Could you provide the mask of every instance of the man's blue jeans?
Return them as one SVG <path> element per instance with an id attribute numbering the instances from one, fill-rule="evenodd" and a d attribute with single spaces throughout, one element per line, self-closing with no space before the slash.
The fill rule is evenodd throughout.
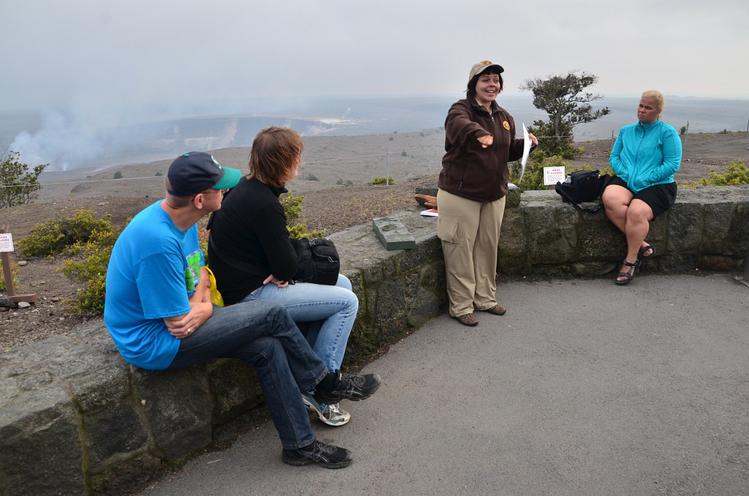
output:
<path id="1" fill-rule="evenodd" d="M 358 309 L 358 298 L 352 291 L 352 284 L 346 276 L 339 274 L 336 286 L 307 283 L 296 283 L 280 289 L 273 284 L 265 284 L 251 293 L 242 301 L 255 301 L 262 300 L 274 303 L 286 309 L 294 322 L 311 322 L 322 321 L 321 325 L 308 333 L 307 338 L 314 350 L 322 359 L 329 370 L 340 370 L 349 337 L 355 321 Z"/>
<path id="2" fill-rule="evenodd" d="M 315 438 L 310 425 L 307 409 L 302 400 L 301 393 L 312 391 L 318 383 L 328 372 L 323 362 L 312 349 L 287 312 L 282 308 L 269 302 L 249 301 L 225 307 L 214 307 L 214 313 L 194 334 L 180 342 L 180 348 L 169 369 L 181 368 L 223 357 L 238 358 L 256 367 L 266 401 L 284 449 L 294 449 L 311 444 Z"/>

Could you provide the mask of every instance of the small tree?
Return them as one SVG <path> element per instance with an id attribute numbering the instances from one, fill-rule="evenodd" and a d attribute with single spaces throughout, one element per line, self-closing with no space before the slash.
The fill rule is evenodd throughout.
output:
<path id="1" fill-rule="evenodd" d="M 602 96 L 583 91 L 588 87 L 594 84 L 597 80 L 597 76 L 583 72 L 577 73 L 571 72 L 565 75 L 553 75 L 545 79 L 538 79 L 527 80 L 521 88 L 532 92 L 534 96 L 533 103 L 535 107 L 545 111 L 548 115 L 548 121 L 538 120 L 534 121 L 531 131 L 539 137 L 539 147 L 549 155 L 559 155 L 570 160 L 574 158 L 578 151 L 574 148 L 572 133 L 575 126 L 582 123 L 590 122 L 610 113 L 608 107 L 593 111 L 590 102 L 600 99 Z"/>
<path id="2" fill-rule="evenodd" d="M 11 207 L 15 205 L 28 203 L 36 196 L 36 192 L 41 188 L 38 177 L 49 164 L 44 164 L 36 165 L 30 173 L 29 170 L 29 165 L 20 161 L 20 155 L 16 152 L 10 151 L 7 156 L 0 163 L 0 208 Z"/>

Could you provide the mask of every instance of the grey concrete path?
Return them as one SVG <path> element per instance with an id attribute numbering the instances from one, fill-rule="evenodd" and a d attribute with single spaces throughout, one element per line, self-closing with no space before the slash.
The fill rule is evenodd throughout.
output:
<path id="1" fill-rule="evenodd" d="M 343 404 L 354 415 L 350 424 L 337 430 L 315 425 L 319 438 L 351 448 L 355 462 L 344 470 L 326 470 L 315 466 L 296 468 L 283 465 L 275 432 L 270 422 L 244 436 L 226 451 L 210 453 L 189 462 L 183 470 L 146 489 L 145 495 L 575 495 L 749 495 L 749 290 L 726 275 L 680 276 L 638 276 L 630 287 L 617 287 L 609 280 L 573 280 L 501 284 L 499 294 L 510 310 L 504 318 L 480 313 L 480 326 L 469 329 L 444 316 L 433 320 L 365 369 L 381 373 L 385 383 L 375 396 L 364 402 Z"/>

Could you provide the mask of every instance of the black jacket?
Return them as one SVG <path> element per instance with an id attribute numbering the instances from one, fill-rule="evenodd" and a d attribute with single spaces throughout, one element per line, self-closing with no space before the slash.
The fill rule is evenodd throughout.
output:
<path id="1" fill-rule="evenodd" d="M 445 122 L 445 154 L 442 161 L 443 167 L 439 177 L 439 186 L 442 190 L 471 200 L 483 202 L 494 201 L 506 195 L 509 177 L 508 162 L 521 159 L 523 150 L 523 139 L 515 139 L 515 123 L 509 113 L 493 101 L 491 114 L 477 103 L 464 99 L 452 104 Z M 493 145 L 483 149 L 477 138 L 485 135 L 492 135 L 494 139 Z"/>
<path id="2" fill-rule="evenodd" d="M 208 264 L 215 273 L 218 285 L 226 304 L 236 303 L 262 285 L 265 278 L 270 274 L 281 280 L 291 280 L 297 271 L 297 254 L 291 243 L 286 225 L 286 216 L 278 197 L 287 189 L 271 187 L 255 179 L 244 179 L 224 198 L 221 209 L 213 214 L 210 223 L 210 233 L 208 253 Z"/>

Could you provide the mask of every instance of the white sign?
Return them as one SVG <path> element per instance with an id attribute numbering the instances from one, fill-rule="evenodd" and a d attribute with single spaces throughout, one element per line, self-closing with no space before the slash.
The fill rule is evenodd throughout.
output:
<path id="1" fill-rule="evenodd" d="M 528 158 L 530 152 L 531 144 L 532 144 L 526 127 L 523 122 L 522 126 L 524 142 L 523 154 L 521 160 L 521 171 L 518 183 L 522 180 L 525 171 Z"/>
<path id="2" fill-rule="evenodd" d="M 544 175 L 544 185 L 554 185 L 558 182 L 564 182 L 566 175 L 564 166 L 557 167 L 543 167 Z"/>
<path id="3" fill-rule="evenodd" d="M 13 244 L 12 235 L 11 233 L 0 233 L 0 253 L 7 252 L 14 252 L 14 248 Z"/>

